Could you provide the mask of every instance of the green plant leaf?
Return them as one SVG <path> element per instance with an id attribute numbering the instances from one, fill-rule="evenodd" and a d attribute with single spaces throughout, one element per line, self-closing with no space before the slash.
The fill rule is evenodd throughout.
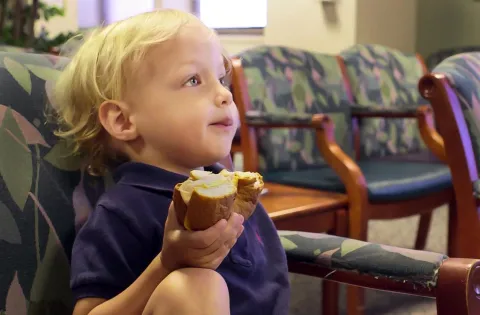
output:
<path id="1" fill-rule="evenodd" d="M 22 132 L 15 119 L 10 108 L 5 113 L 3 121 L 0 127 L 0 173 L 13 199 L 20 209 L 23 210 L 26 201 L 31 188 L 33 176 L 33 170 L 31 152 L 28 147 Z"/>
<path id="2" fill-rule="evenodd" d="M 81 160 L 80 156 L 72 154 L 73 150 L 72 145 L 62 138 L 45 156 L 44 159 L 57 168 L 62 170 L 69 171 L 76 171 L 80 169 L 81 165 Z"/>
<path id="3" fill-rule="evenodd" d="M 70 269 L 68 259 L 62 247 L 57 242 L 54 234 L 50 229 L 43 259 L 37 268 L 30 293 L 30 298 L 31 302 L 62 301 L 65 305 L 69 305 L 72 299 L 69 284 Z"/>
<path id="4" fill-rule="evenodd" d="M 36 76 L 46 81 L 56 81 L 61 73 L 61 71 L 52 68 L 41 66 L 34 65 L 30 64 L 25 64 L 25 68 L 26 67 Z"/>
<path id="5" fill-rule="evenodd" d="M 286 238 L 281 236 L 280 239 L 282 245 L 285 251 L 288 251 L 296 249 L 298 247 L 295 243 L 290 240 Z"/>
<path id="6" fill-rule="evenodd" d="M 2 222 L 2 227 L 0 230 L 0 240 L 3 240 L 11 244 L 21 244 L 21 236 L 16 222 L 9 208 L 0 201 L 0 222 Z"/>
<path id="7" fill-rule="evenodd" d="M 4 64 L 9 73 L 13 76 L 13 77 L 25 90 L 28 94 L 31 94 L 32 86 L 32 84 L 30 74 L 28 70 L 21 64 L 14 60 L 8 57 L 4 57 Z"/>

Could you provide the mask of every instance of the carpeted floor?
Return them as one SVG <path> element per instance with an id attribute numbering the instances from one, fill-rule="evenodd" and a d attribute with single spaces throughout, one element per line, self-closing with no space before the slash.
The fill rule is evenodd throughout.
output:
<path id="1" fill-rule="evenodd" d="M 366 293 L 367 308 L 365 314 L 372 315 L 430 315 L 436 314 L 435 300 L 412 296 L 369 290 Z M 413 248 L 418 226 L 418 217 L 411 218 L 394 220 L 390 221 L 372 221 L 369 225 L 369 241 L 390 245 Z M 292 291 L 290 315 L 321 315 L 321 303 L 319 299 L 321 298 L 321 280 L 317 278 L 291 274 Z M 447 207 L 443 207 L 436 210 L 433 217 L 427 244 L 427 250 L 443 253 L 446 253 L 447 235 L 447 224 L 448 212 Z M 343 287 L 340 302 L 342 306 L 340 314 L 346 314 L 344 303 L 345 303 L 345 291 Z"/>

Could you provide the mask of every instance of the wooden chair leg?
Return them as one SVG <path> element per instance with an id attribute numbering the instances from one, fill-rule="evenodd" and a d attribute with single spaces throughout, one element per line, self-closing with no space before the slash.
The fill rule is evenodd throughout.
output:
<path id="1" fill-rule="evenodd" d="M 323 280 L 322 285 L 322 315 L 339 315 L 339 299 L 340 285 L 338 282 Z M 346 209 L 336 210 L 336 220 L 335 229 L 332 231 L 334 235 L 340 236 L 347 237 L 348 233 L 348 215 Z"/>
<path id="2" fill-rule="evenodd" d="M 361 209 L 361 206 L 352 204 L 349 210 L 349 233 L 348 237 L 354 239 L 365 241 L 367 241 L 368 227 L 367 206 L 365 209 Z M 347 315 L 364 315 L 365 307 L 365 289 L 355 286 L 350 285 L 346 287 L 347 297 Z"/>
<path id="3" fill-rule="evenodd" d="M 428 212 L 430 213 L 422 214 L 420 217 L 419 225 L 415 244 L 415 249 L 419 250 L 423 250 L 425 248 L 427 239 L 429 232 L 432 215 L 432 212 Z"/>
<path id="4" fill-rule="evenodd" d="M 323 280 L 322 283 L 322 315 L 339 315 L 339 291 L 340 287 L 339 283 L 331 281 Z"/>
<path id="5" fill-rule="evenodd" d="M 363 288 L 355 286 L 351 285 L 347 286 L 347 315 L 363 315 L 365 312 L 365 291 Z"/>
<path id="6" fill-rule="evenodd" d="M 448 223 L 448 244 L 447 255 L 450 257 L 463 257 L 459 254 L 467 254 L 465 253 L 460 253 L 458 247 L 460 241 L 458 238 L 457 215 L 456 203 L 453 199 L 449 204 L 448 214 L 449 218 Z M 469 255 L 465 255 L 466 258 Z"/>

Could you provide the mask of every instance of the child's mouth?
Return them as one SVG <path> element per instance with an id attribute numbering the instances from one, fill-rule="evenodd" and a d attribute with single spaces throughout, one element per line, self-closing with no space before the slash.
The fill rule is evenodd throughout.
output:
<path id="1" fill-rule="evenodd" d="M 212 126 L 225 129 L 229 129 L 233 127 L 233 120 L 229 118 L 227 118 L 225 119 L 211 124 L 211 126 Z"/>

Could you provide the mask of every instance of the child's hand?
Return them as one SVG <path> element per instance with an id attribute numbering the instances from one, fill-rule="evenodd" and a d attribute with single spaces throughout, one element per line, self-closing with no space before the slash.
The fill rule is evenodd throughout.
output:
<path id="1" fill-rule="evenodd" d="M 162 263 L 167 270 L 172 271 L 180 268 L 189 267 L 205 268 L 209 269 L 216 270 L 234 245 L 244 229 L 243 225 L 244 217 L 234 212 L 228 220 L 221 220 L 207 230 L 201 231 L 188 231 L 178 223 L 173 204 L 171 203 L 165 227 L 162 250 L 160 256 Z"/>

